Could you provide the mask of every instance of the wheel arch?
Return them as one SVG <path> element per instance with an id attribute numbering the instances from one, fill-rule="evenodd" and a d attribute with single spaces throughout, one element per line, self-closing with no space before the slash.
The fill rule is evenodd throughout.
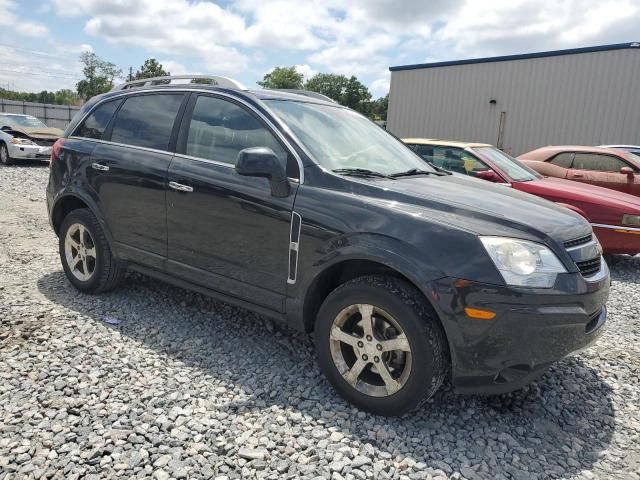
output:
<path id="1" fill-rule="evenodd" d="M 103 230 L 109 244 L 112 245 L 112 238 L 111 233 L 108 227 L 105 223 L 96 204 L 91 199 L 84 195 L 74 192 L 68 192 L 56 199 L 51 211 L 51 223 L 56 235 L 59 235 L 60 226 L 68 214 L 74 210 L 85 208 L 89 209 L 95 216 Z"/>
<path id="2" fill-rule="evenodd" d="M 361 257 L 343 258 L 328 264 L 316 274 L 305 290 L 304 298 L 301 311 L 304 330 L 311 333 L 314 329 L 316 317 L 321 305 L 330 293 L 345 282 L 357 277 L 371 275 L 383 275 L 397 278 L 406 282 L 417 290 L 431 309 L 446 333 L 445 326 L 437 314 L 432 302 L 425 290 L 427 285 L 417 272 L 413 272 L 406 268 L 383 259 L 363 256 Z"/>

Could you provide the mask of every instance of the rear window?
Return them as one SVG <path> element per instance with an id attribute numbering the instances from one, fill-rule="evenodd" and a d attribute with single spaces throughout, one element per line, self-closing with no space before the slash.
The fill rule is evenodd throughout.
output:
<path id="1" fill-rule="evenodd" d="M 121 101 L 117 100 L 104 103 L 100 105 L 78 126 L 73 135 L 81 137 L 97 139 L 103 139 L 105 131 L 112 117 Z"/>
<path id="2" fill-rule="evenodd" d="M 184 95 L 180 94 L 153 94 L 151 95 L 133 96 L 126 99 L 124 104 L 120 109 L 115 119 L 111 137 L 112 142 L 167 151 L 174 123 Z"/>

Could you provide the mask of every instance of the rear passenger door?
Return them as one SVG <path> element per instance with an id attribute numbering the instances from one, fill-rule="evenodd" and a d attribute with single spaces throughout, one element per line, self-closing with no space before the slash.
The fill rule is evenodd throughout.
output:
<path id="1" fill-rule="evenodd" d="M 288 273 L 289 241 L 293 204 L 299 175 L 297 163 L 264 120 L 246 106 L 231 99 L 213 94 L 194 94 L 189 102 L 182 123 L 175 157 L 168 172 L 169 189 L 167 194 L 168 256 L 167 268 L 172 274 L 231 296 L 277 311 L 282 311 Z M 269 181 L 265 178 L 238 175 L 234 168 L 239 151 L 251 147 L 270 147 L 287 166 L 288 175 L 292 178 L 290 195 L 284 198 L 272 197 Z"/>
<path id="2" fill-rule="evenodd" d="M 163 269 L 167 251 L 166 208 L 166 175 L 172 156 L 171 151 L 175 142 L 174 128 L 186 95 L 182 93 L 161 92 L 131 95 L 126 97 L 119 107 L 104 136 L 104 141 L 99 141 L 92 153 L 88 177 L 89 182 L 99 200 L 101 209 L 114 239 L 114 247 L 121 258 L 143 264 L 156 269 Z"/>

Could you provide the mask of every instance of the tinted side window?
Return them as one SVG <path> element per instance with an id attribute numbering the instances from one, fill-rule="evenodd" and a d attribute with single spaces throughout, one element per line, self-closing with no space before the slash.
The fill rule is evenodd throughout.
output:
<path id="1" fill-rule="evenodd" d="M 81 137 L 97 139 L 103 139 L 105 131 L 110 121 L 120 102 L 120 100 L 116 100 L 104 103 L 95 108 L 91 114 L 77 127 L 73 135 Z"/>
<path id="2" fill-rule="evenodd" d="M 185 154 L 192 156 L 222 162 L 234 165 L 239 151 L 251 147 L 267 147 L 272 149 L 276 155 L 284 161 L 287 157 L 286 152 L 270 131 L 254 116 L 239 106 L 226 100 L 205 96 L 198 96 L 190 123 L 186 145 Z"/>
<path id="3" fill-rule="evenodd" d="M 627 166 L 626 163 L 616 157 L 605 155 L 586 153 L 576 153 L 573 164 L 573 169 L 598 171 L 607 172 L 618 172 L 622 167 Z"/>
<path id="4" fill-rule="evenodd" d="M 168 148 L 171 134 L 177 113 L 180 107 L 184 95 L 168 94 L 151 94 L 153 95 L 133 96 L 126 99 L 124 105 L 120 109 L 115 119 L 111 137 L 111 141 L 130 145 L 164 150 Z"/>
<path id="5" fill-rule="evenodd" d="M 567 168 L 571 168 L 571 166 L 574 154 L 567 152 L 565 153 L 561 153 L 549 160 L 549 162 L 560 167 Z"/>

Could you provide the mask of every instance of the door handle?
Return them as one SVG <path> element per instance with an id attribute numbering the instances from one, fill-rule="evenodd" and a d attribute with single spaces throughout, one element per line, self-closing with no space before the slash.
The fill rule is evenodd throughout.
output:
<path id="1" fill-rule="evenodd" d="M 572 178 L 582 178 L 585 176 L 582 174 L 572 174 Z"/>
<path id="2" fill-rule="evenodd" d="M 109 171 L 109 166 L 98 163 L 92 163 L 91 166 L 94 170 L 105 171 Z"/>
<path id="3" fill-rule="evenodd" d="M 193 187 L 186 185 L 181 184 L 176 182 L 170 181 L 169 183 L 169 187 L 177 191 L 186 192 L 190 193 L 194 191 Z"/>

